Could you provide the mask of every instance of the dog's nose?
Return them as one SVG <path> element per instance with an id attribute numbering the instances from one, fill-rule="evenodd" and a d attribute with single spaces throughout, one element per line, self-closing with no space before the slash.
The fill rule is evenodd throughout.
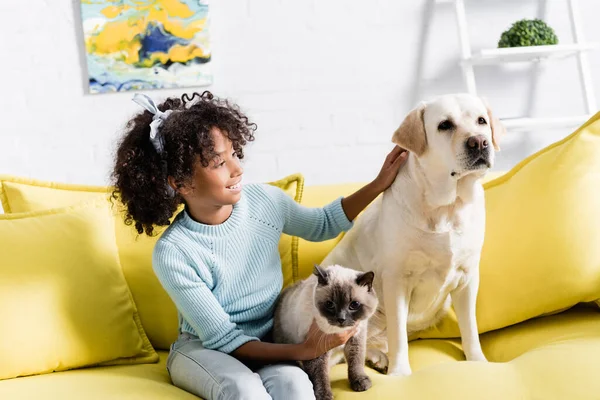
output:
<path id="1" fill-rule="evenodd" d="M 476 150 L 482 150 L 487 148 L 489 144 L 487 139 L 485 136 L 481 135 L 476 135 L 478 136 L 473 136 L 468 139 L 467 142 L 467 146 L 469 149 Z"/>

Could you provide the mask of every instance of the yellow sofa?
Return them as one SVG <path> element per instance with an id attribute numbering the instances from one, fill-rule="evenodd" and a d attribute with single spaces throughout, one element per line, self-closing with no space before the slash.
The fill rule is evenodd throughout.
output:
<path id="1" fill-rule="evenodd" d="M 466 362 L 458 339 L 433 339 L 415 340 L 410 343 L 410 359 L 414 373 L 409 379 L 388 377 L 371 370 L 367 370 L 373 381 L 373 387 L 365 393 L 352 393 L 346 378 L 345 365 L 337 365 L 332 372 L 332 384 L 336 398 L 345 399 L 362 398 L 385 399 L 541 399 L 600 399 L 600 381 L 597 377 L 600 355 L 600 313 L 592 307 L 581 306 L 556 315 L 544 317 L 485 334 L 481 338 L 483 350 L 491 362 L 487 364 Z M 196 397 L 174 387 L 170 382 L 165 366 L 168 349 L 157 349 L 160 359 L 159 363 L 119 366 L 87 368 L 0 381 L 0 399 L 7 400 L 42 399 L 192 399 Z M 330 186 L 309 186 L 304 188 L 303 203 L 310 205 L 324 204 L 335 197 L 349 193 L 361 185 L 334 185 Z M 323 258 L 339 239 L 313 244 L 300 239 L 298 256 L 301 271 Z M 174 323 L 171 319 L 164 324 Z"/>
<path id="2" fill-rule="evenodd" d="M 480 342 L 490 363 L 468 362 L 464 359 L 452 314 L 439 326 L 410 342 L 409 356 L 413 372 L 411 377 L 388 377 L 367 368 L 374 384 L 368 392 L 356 393 L 351 390 L 346 378 L 346 365 L 334 366 L 331 376 L 335 397 L 341 399 L 506 399 L 600 399 L 600 314 L 594 300 L 595 293 L 600 291 L 600 280 L 596 280 L 600 267 L 597 257 L 584 275 L 574 266 L 572 270 L 564 269 L 564 285 L 569 285 L 575 274 L 585 280 L 595 279 L 593 284 L 574 290 L 581 296 L 559 294 L 553 280 L 539 280 L 539 290 L 530 293 L 550 299 L 566 298 L 566 302 L 520 301 L 525 312 L 493 319 L 493 315 L 485 315 Z M 150 264 L 146 262 L 144 271 L 125 274 L 141 316 L 142 323 L 153 318 L 152 326 L 146 325 L 148 336 L 159 356 L 159 361 L 155 363 L 94 367 L 0 380 L 0 400 L 44 399 L 192 399 L 196 397 L 172 386 L 165 367 L 169 340 L 173 339 L 176 323 L 173 317 L 173 308 L 154 279 Z M 505 175 L 491 174 L 487 176 L 486 199 L 494 188 L 494 196 L 508 185 L 517 185 L 535 165 L 547 160 L 559 168 L 551 180 L 566 176 L 562 167 L 574 161 L 590 160 L 587 166 L 600 167 L 596 158 L 600 153 L 600 114 L 573 135 L 526 160 Z M 293 275 L 297 280 L 309 274 L 313 264 L 322 260 L 338 241 L 339 237 L 325 242 L 315 243 L 294 239 Z M 349 194 L 362 185 L 358 184 L 299 187 L 303 206 L 321 206 L 341 195 Z M 589 172 L 577 171 L 590 181 L 578 188 L 587 188 L 590 182 L 600 182 L 600 169 Z M 591 229 L 600 225 L 599 213 L 577 220 Z M 151 313 L 156 299 L 160 299 L 163 308 L 168 309 L 158 321 Z M 530 210 L 525 202 L 506 212 L 507 218 L 521 209 L 535 217 L 536 210 Z M 495 269 L 496 276 L 488 275 L 488 282 L 502 280 L 502 270 Z M 532 186 L 534 190 L 546 190 L 551 184 L 546 181 Z M 497 298 L 504 293 L 485 288 L 483 299 L 489 291 Z M 514 299 L 520 292 L 517 288 L 505 298 Z M 504 314 L 512 312 L 501 307 L 505 302 L 494 306 Z M 598 287 L 597 292 L 589 293 L 588 286 Z M 518 285 L 522 280 L 517 276 L 511 281 Z M 556 240 L 556 233 L 543 240 Z M 586 193 L 585 199 L 599 199 Z M 578 201 L 577 197 L 570 196 L 568 201 Z M 484 302 L 487 311 L 493 306 Z M 593 146 L 599 151 L 589 153 Z M 156 334 L 162 328 L 165 335 Z M 525 193 L 530 199 L 535 194 Z M 562 200 L 568 197 L 558 193 Z M 573 223 L 571 218 L 565 223 Z M 534 246 L 534 241 L 526 244 Z M 547 211 L 540 207 L 539 212 Z"/>

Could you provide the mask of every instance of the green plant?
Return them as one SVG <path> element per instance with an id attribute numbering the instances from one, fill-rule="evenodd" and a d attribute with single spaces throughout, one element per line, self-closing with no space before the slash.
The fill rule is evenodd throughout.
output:
<path id="1" fill-rule="evenodd" d="M 558 43 L 558 39 L 553 29 L 547 25 L 544 21 L 537 19 L 530 20 L 525 19 L 515 22 L 508 31 L 503 32 L 497 46 L 501 48 L 506 47 L 535 46 L 546 45 L 554 45 Z"/>

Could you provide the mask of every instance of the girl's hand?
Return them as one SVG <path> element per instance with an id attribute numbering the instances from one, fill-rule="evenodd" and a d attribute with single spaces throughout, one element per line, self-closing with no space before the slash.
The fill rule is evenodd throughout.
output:
<path id="1" fill-rule="evenodd" d="M 301 343 L 302 349 L 299 355 L 298 361 L 304 361 L 316 358 L 324 354 L 330 350 L 344 344 L 356 333 L 357 327 L 354 327 L 338 334 L 326 334 L 322 332 L 314 320 L 307 335 L 306 341 L 302 344 Z"/>
<path id="2" fill-rule="evenodd" d="M 342 206 L 347 217 L 352 222 L 359 214 L 363 210 L 380 194 L 384 191 L 394 182 L 399 170 L 408 158 L 408 151 L 398 146 L 396 146 L 387 156 L 379 174 L 373 181 L 349 196 L 342 199 Z"/>
<path id="3" fill-rule="evenodd" d="M 408 151 L 398 146 L 396 146 L 387 156 L 382 167 L 380 172 L 373 182 L 374 185 L 379 192 L 383 192 L 394 182 L 399 170 L 408 157 Z"/>

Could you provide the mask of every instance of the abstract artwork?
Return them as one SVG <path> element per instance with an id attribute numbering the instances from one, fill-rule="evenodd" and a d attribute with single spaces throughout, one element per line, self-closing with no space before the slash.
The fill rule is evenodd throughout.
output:
<path id="1" fill-rule="evenodd" d="M 99 93 L 197 86 L 204 86 L 212 83 L 212 74 L 210 68 L 211 53 L 209 39 L 208 0 L 81 0 L 82 21 L 85 44 L 90 93 Z"/>

